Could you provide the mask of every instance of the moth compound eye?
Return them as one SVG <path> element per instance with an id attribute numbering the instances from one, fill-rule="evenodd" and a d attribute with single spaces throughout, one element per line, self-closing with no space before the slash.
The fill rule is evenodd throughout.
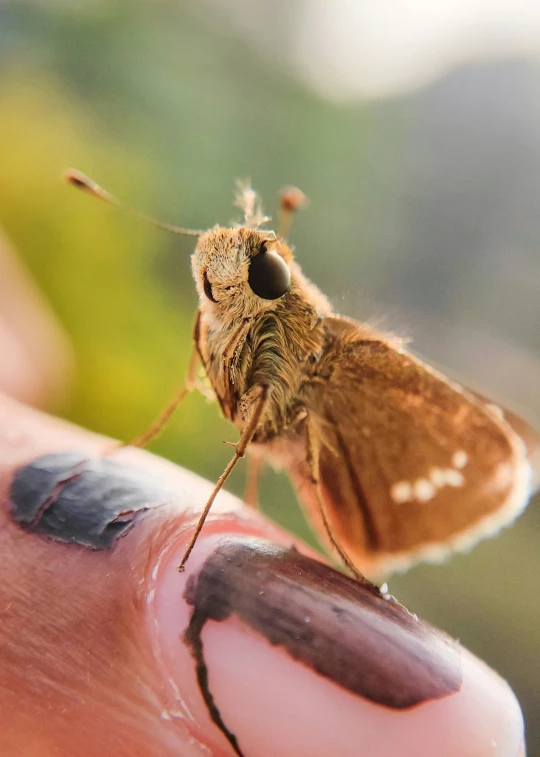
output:
<path id="1" fill-rule="evenodd" d="M 206 270 L 204 273 L 203 280 L 203 284 L 204 292 L 207 298 L 213 302 L 217 302 L 214 297 L 212 292 L 212 288 L 208 278 Z"/>
<path id="2" fill-rule="evenodd" d="M 266 243 L 263 243 L 259 252 L 252 258 L 249 269 L 248 282 L 251 289 L 255 295 L 267 300 L 274 300 L 283 296 L 289 287 L 290 283 L 290 272 L 286 263 L 277 252 L 271 250 L 267 250 Z"/>

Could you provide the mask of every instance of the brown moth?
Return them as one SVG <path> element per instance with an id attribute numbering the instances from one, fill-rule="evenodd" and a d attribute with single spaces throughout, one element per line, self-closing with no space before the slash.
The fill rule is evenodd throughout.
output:
<path id="1" fill-rule="evenodd" d="M 175 232 L 199 237 L 192 259 L 192 270 L 199 297 L 194 333 L 194 354 L 185 386 L 151 429 L 134 443 L 143 445 L 158 432 L 189 389 L 196 385 L 197 361 L 201 362 L 224 416 L 235 424 L 241 434 L 231 461 L 216 484 L 180 566 L 184 566 L 214 500 L 236 463 L 249 451 L 251 460 L 247 499 L 255 504 L 257 471 L 263 459 L 287 471 L 317 531 L 355 575 L 374 576 L 406 568 L 419 561 L 441 561 L 454 550 L 466 550 L 483 537 L 492 535 L 523 511 L 531 492 L 530 454 L 540 449 L 540 439 L 524 422 L 444 377 L 407 351 L 402 340 L 382 334 L 370 326 L 335 314 L 323 293 L 303 275 L 284 236 L 293 212 L 305 199 L 299 190 L 289 189 L 282 195 L 279 233 L 263 228 L 267 220 L 251 187 L 242 186 L 236 201 L 245 214 L 243 223 L 229 227 L 215 226 L 208 230 L 190 230 L 146 220 Z M 66 179 L 88 192 L 119 206 L 119 202 L 82 174 L 70 170 Z"/>

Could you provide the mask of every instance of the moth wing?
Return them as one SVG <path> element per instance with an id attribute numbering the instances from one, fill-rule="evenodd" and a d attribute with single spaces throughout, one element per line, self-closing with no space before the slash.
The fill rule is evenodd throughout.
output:
<path id="1" fill-rule="evenodd" d="M 483 537 L 493 535 L 521 512 L 529 499 L 531 474 L 525 445 L 499 411 L 439 374 L 391 341 L 352 321 L 333 316 L 324 323 L 333 343 L 320 364 L 319 379 L 306 385 L 304 398 L 316 443 L 320 446 L 320 483 L 327 516 L 334 535 L 356 566 L 369 577 L 407 568 L 419 561 L 440 562 L 452 552 L 466 550 Z M 326 537 L 306 457 L 288 470 L 292 480 L 318 531 Z"/>
<path id="2" fill-rule="evenodd" d="M 478 400 L 483 404 L 487 404 L 492 411 L 499 414 L 512 428 L 516 434 L 520 437 L 525 446 L 527 458 L 531 467 L 531 494 L 536 493 L 540 488 L 540 434 L 533 426 L 511 410 L 498 404 L 475 391 L 467 390 Z"/>

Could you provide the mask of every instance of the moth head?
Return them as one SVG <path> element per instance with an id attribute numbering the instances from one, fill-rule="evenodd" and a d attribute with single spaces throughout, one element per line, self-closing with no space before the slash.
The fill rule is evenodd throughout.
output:
<path id="1" fill-rule="evenodd" d="M 199 295 L 201 309 L 216 318 L 227 320 L 242 317 L 247 317 L 275 308 L 277 302 L 286 295 L 290 288 L 292 253 L 286 244 L 277 238 L 273 232 L 255 230 L 241 226 L 237 228 L 217 227 L 205 233 L 200 239 L 192 258 L 192 270 Z"/>
<path id="2" fill-rule="evenodd" d="M 79 171 L 71 169 L 65 175 L 66 180 L 74 186 L 102 200 L 133 213 L 147 222 L 176 234 L 198 237 L 198 243 L 192 257 L 192 271 L 199 294 L 201 309 L 214 318 L 224 322 L 257 315 L 261 312 L 275 308 L 277 302 L 287 294 L 291 285 L 292 252 L 283 239 L 284 229 L 288 227 L 292 213 L 305 204 L 306 198 L 298 189 L 287 187 L 281 194 L 281 232 L 279 236 L 272 231 L 260 229 L 269 219 L 263 214 L 262 207 L 257 195 L 247 183 L 239 183 L 235 204 L 243 210 L 244 222 L 231 228 L 217 226 L 207 231 L 179 227 L 164 223 L 126 207 L 113 196 Z"/>
<path id="3" fill-rule="evenodd" d="M 211 316 L 225 322 L 255 315 L 261 312 L 275 308 L 277 302 L 288 293 L 291 283 L 292 252 L 283 239 L 271 231 L 259 228 L 269 220 L 264 214 L 258 197 L 248 184 L 239 182 L 236 203 L 244 213 L 243 223 L 231 228 L 217 226 L 202 235 L 192 258 L 192 268 L 195 281 L 200 297 L 200 308 Z"/>

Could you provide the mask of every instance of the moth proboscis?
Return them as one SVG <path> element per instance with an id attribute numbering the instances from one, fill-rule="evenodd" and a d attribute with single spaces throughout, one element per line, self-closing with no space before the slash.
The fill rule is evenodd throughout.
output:
<path id="1" fill-rule="evenodd" d="M 268 222 L 256 193 L 247 185 L 240 185 L 236 204 L 243 209 L 244 222 L 227 227 L 217 225 L 207 230 L 192 230 L 164 224 L 136 212 L 147 221 L 175 233 L 199 237 L 191 262 L 199 300 L 194 332 L 194 349 L 185 385 L 150 430 L 134 442 L 141 447 L 157 434 L 187 392 L 196 385 L 197 362 L 201 362 L 223 413 L 241 431 L 232 459 L 215 485 L 179 567 L 183 570 L 214 500 L 233 468 L 246 452 L 250 453 L 248 500 L 255 503 L 257 471 L 263 459 L 285 467 L 317 531 L 359 580 L 406 568 L 419 561 L 440 561 L 453 551 L 467 549 L 483 537 L 494 534 L 522 511 L 531 493 L 531 456 L 540 450 L 540 436 L 523 421 L 441 375 L 407 351 L 402 340 L 382 334 L 370 326 L 336 314 L 321 291 L 304 276 L 285 237 L 293 212 L 306 202 L 304 194 L 292 187 L 281 193 L 281 218 L 277 233 L 263 227 Z M 70 183 L 117 206 L 124 206 L 83 174 L 72 170 L 65 175 Z"/>

